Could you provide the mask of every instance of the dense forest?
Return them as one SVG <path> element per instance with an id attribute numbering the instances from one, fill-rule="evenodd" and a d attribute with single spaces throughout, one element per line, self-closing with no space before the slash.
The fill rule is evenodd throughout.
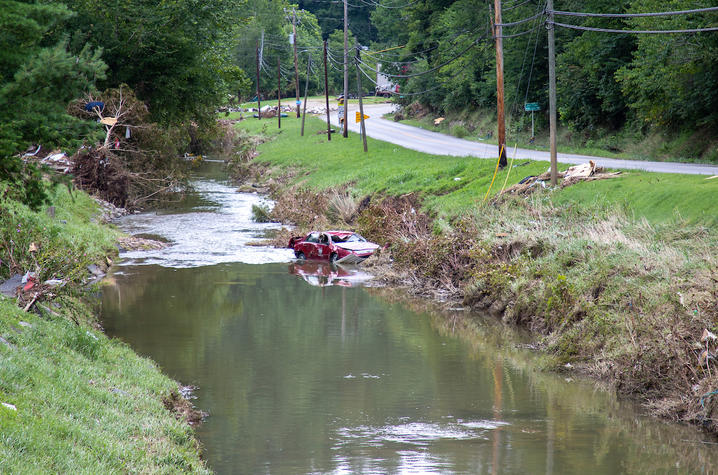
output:
<path id="1" fill-rule="evenodd" d="M 101 2 L 90 0 L 38 1 L 0 0 L 0 177 L 3 195 L 12 194 L 36 205 L 42 199 L 36 172 L 20 160 L 18 155 L 33 144 L 70 149 L 100 140 L 103 132 L 92 118 L 73 113 L 69 104 L 93 94 L 123 86 L 145 105 L 152 123 L 166 130 L 211 124 L 218 106 L 254 97 L 259 63 L 259 91 L 263 97 L 276 97 L 277 70 L 281 76 L 283 94 L 295 95 L 293 47 L 289 39 L 295 25 L 301 89 L 308 78 L 310 93 L 323 92 L 322 42 L 328 40 L 329 92 L 340 93 L 343 74 L 343 2 L 326 0 L 306 0 L 294 5 L 285 0 L 223 0 L 209 3 L 196 0 Z M 511 0 L 503 3 L 503 34 L 506 105 L 511 119 L 519 126 L 526 121 L 524 102 L 540 103 L 539 126 L 545 125 L 547 104 L 547 27 L 555 28 L 559 119 L 562 125 L 585 136 L 630 131 L 641 136 L 652 133 L 683 137 L 698 144 L 694 155 L 718 161 L 715 144 L 718 128 L 718 14 L 710 0 L 639 0 L 611 3 L 591 1 L 558 0 L 553 8 L 560 12 L 615 14 L 619 16 L 573 16 L 557 13 L 554 25 L 547 23 L 546 3 L 539 0 Z M 399 103 L 415 102 L 442 114 L 471 108 L 489 111 L 495 107 L 496 87 L 493 2 L 470 0 L 349 0 L 349 63 L 354 68 L 356 46 L 360 46 L 365 90 L 372 91 L 379 63 L 400 87 Z M 678 15 L 630 16 L 639 13 L 691 10 Z M 672 33 L 638 34 L 635 30 Z"/>

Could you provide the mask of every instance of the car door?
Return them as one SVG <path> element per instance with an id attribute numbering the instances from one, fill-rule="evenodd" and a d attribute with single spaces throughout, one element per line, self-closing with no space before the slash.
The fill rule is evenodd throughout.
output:
<path id="1" fill-rule="evenodd" d="M 299 250 L 304 253 L 305 257 L 308 259 L 316 259 L 317 253 L 317 245 L 319 238 L 319 233 L 315 233 L 313 232 L 308 235 L 302 243 Z"/>
<path id="2" fill-rule="evenodd" d="M 320 259 L 328 259 L 331 253 L 330 242 L 330 237 L 326 234 L 322 233 L 319 237 L 319 241 L 316 245 L 316 254 L 315 258 Z"/>

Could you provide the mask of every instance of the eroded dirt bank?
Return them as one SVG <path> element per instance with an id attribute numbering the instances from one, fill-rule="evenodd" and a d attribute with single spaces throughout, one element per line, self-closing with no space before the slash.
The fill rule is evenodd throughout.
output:
<path id="1" fill-rule="evenodd" d="M 641 399 L 654 415 L 701 425 L 711 432 L 717 431 L 714 419 L 718 406 L 713 393 L 718 386 L 715 327 L 718 320 L 718 277 L 714 252 L 716 238 L 706 227 L 681 225 L 652 226 L 643 221 L 630 220 L 614 209 L 582 210 L 552 205 L 545 190 L 526 196 L 509 196 L 448 222 L 424 213 L 419 195 L 353 197 L 350 186 L 342 190 L 308 190 L 290 186 L 289 177 L 262 166 L 250 166 L 241 173 L 247 187 L 269 187 L 276 203 L 270 217 L 298 228 L 294 233 L 331 227 L 351 227 L 384 248 L 364 265 L 388 284 L 406 287 L 411 293 L 488 312 L 503 321 L 530 329 L 538 345 L 549 357 L 548 367 L 565 371 L 579 371 L 610 383 L 621 394 Z M 291 232 L 286 231 L 277 237 L 276 244 L 284 247 Z"/>

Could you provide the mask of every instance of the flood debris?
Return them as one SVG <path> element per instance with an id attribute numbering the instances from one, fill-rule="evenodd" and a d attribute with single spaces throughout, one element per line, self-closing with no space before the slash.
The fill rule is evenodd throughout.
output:
<path id="1" fill-rule="evenodd" d="M 177 391 L 173 391 L 167 396 L 163 398 L 163 402 L 166 409 L 170 411 L 177 419 L 185 421 L 191 426 L 195 426 L 201 423 L 209 414 L 196 408 L 190 401 L 191 393 L 195 388 L 187 386 L 185 387 L 180 387 Z"/>
<path id="2" fill-rule="evenodd" d="M 597 166 L 593 159 L 588 162 L 583 164 L 573 166 L 563 171 L 557 172 L 557 177 L 562 180 L 559 186 L 563 188 L 570 186 L 583 181 L 590 181 L 615 178 L 622 174 L 622 172 L 606 172 L 604 167 Z M 551 173 L 548 171 L 540 175 L 525 177 L 516 184 L 504 190 L 500 195 L 507 194 L 528 194 L 534 192 L 537 186 L 544 188 L 551 178 Z"/>

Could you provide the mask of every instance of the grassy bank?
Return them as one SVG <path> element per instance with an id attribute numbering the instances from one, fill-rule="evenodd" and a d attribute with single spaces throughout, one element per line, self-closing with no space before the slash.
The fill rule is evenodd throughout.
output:
<path id="1" fill-rule="evenodd" d="M 619 391 L 639 397 L 659 415 L 701 423 L 715 430 L 712 419 L 718 409 L 710 393 L 718 387 L 718 369 L 712 359 L 716 351 L 714 340 L 700 341 L 704 331 L 718 331 L 718 263 L 715 255 L 718 182 L 704 177 L 632 172 L 613 179 L 578 184 L 553 190 L 540 188 L 530 195 L 492 197 L 503 185 L 508 171 L 499 172 L 488 199 L 484 201 L 496 165 L 493 160 L 426 155 L 370 139 L 368 155 L 362 152 L 358 135 L 328 141 L 320 132 L 322 121 L 308 121 L 306 137 L 300 139 L 296 120 L 283 121 L 280 133 L 275 124 L 252 120 L 239 123 L 239 127 L 271 136 L 258 149 L 260 154 L 244 172 L 257 181 L 271 177 L 279 201 L 273 212 L 276 217 L 307 228 L 351 226 L 379 243 L 388 245 L 392 263 L 388 270 L 376 268 L 388 278 L 437 297 L 459 299 L 469 306 L 530 329 L 544 349 L 550 367 L 570 366 L 613 382 Z M 507 184 L 547 170 L 548 163 L 531 162 L 512 170 Z"/>
<path id="2" fill-rule="evenodd" d="M 707 131 L 699 130 L 692 133 L 686 132 L 670 137 L 656 133 L 645 135 L 630 130 L 608 131 L 593 131 L 589 134 L 583 134 L 560 126 L 557 132 L 557 142 L 561 152 L 623 159 L 712 163 L 718 163 L 718 148 Z M 443 114 L 425 114 L 421 113 L 417 116 L 400 115 L 401 123 L 454 136 L 468 140 L 496 144 L 496 114 L 494 110 L 467 110 Z M 549 151 L 549 139 L 547 123 L 541 121 L 543 112 L 536 112 L 535 138 L 531 140 L 531 122 L 530 113 L 526 113 L 519 119 L 507 120 L 507 146 L 512 147 L 516 144 L 522 148 Z M 434 119 L 440 117 L 445 118 L 438 125 L 434 125 Z"/>
<path id="3" fill-rule="evenodd" d="M 6 403 L 0 407 L 0 473 L 113 473 L 206 472 L 192 429 L 167 409 L 177 401 L 178 384 L 167 377 L 151 362 L 136 355 L 124 344 L 107 338 L 98 328 L 98 323 L 86 299 L 86 282 L 90 279 L 87 265 L 106 262 L 106 256 L 116 254 L 115 232 L 106 226 L 94 222 L 99 210 L 97 204 L 83 193 L 59 187 L 52 191 L 53 208 L 34 212 L 19 203 L 5 199 L 0 204 L 0 283 L 16 273 L 35 272 L 38 284 L 13 298 L 0 297 L 0 402 Z"/>

